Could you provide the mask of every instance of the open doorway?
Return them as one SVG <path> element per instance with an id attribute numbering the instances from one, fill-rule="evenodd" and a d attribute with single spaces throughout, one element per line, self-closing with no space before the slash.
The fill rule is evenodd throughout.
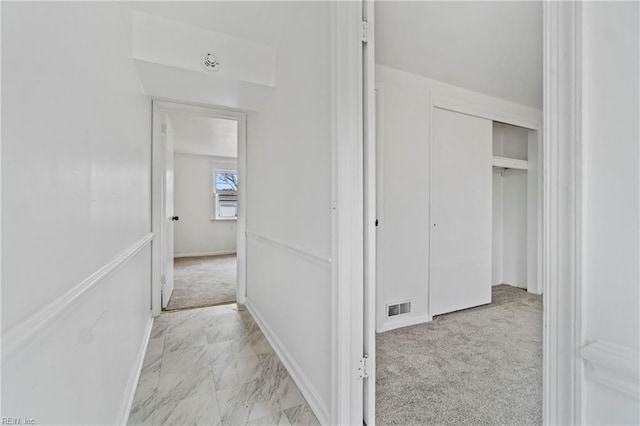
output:
<path id="1" fill-rule="evenodd" d="M 376 422 L 383 424 L 402 423 L 433 424 L 461 423 L 542 424 L 543 375 L 543 304 L 541 267 L 542 139 L 542 6 L 538 3 L 375 2 L 376 197 Z"/>
<path id="2" fill-rule="evenodd" d="M 245 292 L 244 272 L 245 222 L 246 207 L 243 184 L 246 137 L 246 117 L 241 112 L 156 101 L 154 105 L 154 231 L 158 237 L 154 251 L 159 267 L 159 277 L 154 277 L 154 312 L 162 310 L 178 310 L 232 303 L 243 303 Z"/>
<path id="3" fill-rule="evenodd" d="M 222 118 L 197 116 L 184 113 L 169 113 L 167 117 L 167 137 L 173 137 L 173 185 L 167 184 L 167 189 L 173 187 L 173 255 L 174 259 L 173 290 L 167 297 L 165 310 L 188 309 L 236 302 L 237 288 L 237 254 L 238 171 L 237 166 L 238 124 L 236 120 Z"/>

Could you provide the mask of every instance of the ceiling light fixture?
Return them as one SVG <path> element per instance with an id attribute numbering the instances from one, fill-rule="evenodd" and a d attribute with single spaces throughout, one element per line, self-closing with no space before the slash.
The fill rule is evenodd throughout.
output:
<path id="1" fill-rule="evenodd" d="M 204 69 L 210 72 L 215 72 L 219 70 L 221 66 L 221 62 L 220 59 L 213 54 L 211 53 L 205 53 L 203 56 L 202 61 L 202 65 Z"/>

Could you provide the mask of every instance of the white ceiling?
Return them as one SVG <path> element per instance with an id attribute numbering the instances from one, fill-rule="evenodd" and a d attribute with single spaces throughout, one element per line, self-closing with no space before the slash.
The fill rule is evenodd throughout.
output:
<path id="1" fill-rule="evenodd" d="M 375 1 L 376 35 L 376 62 L 381 64 L 536 108 L 542 108 L 542 3 L 537 1 Z M 273 46 L 278 44 L 284 27 L 289 24 L 302 2 L 259 1 L 255 2 L 209 1 L 196 2 L 184 1 L 158 2 L 129 2 L 133 9 L 237 37 Z"/>
<path id="2" fill-rule="evenodd" d="M 234 120 L 197 116 L 177 113 L 170 113 L 169 119 L 174 131 L 174 151 L 180 153 L 229 157 L 237 157 L 237 122 Z"/>
<path id="3" fill-rule="evenodd" d="M 391 1 L 375 3 L 375 17 L 376 29 L 375 38 L 377 63 L 532 107 L 542 108 L 542 2 L 478 2 L 435 1 L 413 2 Z"/>
<path id="4" fill-rule="evenodd" d="M 279 42 L 284 28 L 291 19 L 292 12 L 300 6 L 300 2 L 246 1 L 144 1 L 130 3 L 132 8 L 146 13 L 158 15 L 172 20 L 241 38 L 274 46 Z"/>

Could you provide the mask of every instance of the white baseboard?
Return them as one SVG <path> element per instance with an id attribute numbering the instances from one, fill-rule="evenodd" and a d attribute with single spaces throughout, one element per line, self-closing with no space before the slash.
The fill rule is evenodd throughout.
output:
<path id="1" fill-rule="evenodd" d="M 138 383 L 141 373 L 148 344 L 150 339 L 154 318 L 152 313 L 150 312 L 142 343 L 139 350 L 136 363 L 131 372 L 124 395 L 125 395 L 122 405 L 122 408 L 117 418 L 116 424 L 123 425 L 127 425 L 128 420 Z"/>
<path id="2" fill-rule="evenodd" d="M 223 255 L 236 254 L 236 250 L 231 250 L 229 251 L 206 252 L 184 253 L 180 253 L 174 254 L 174 258 L 197 257 L 214 256 Z"/>
<path id="3" fill-rule="evenodd" d="M 383 321 L 382 326 L 375 331 L 379 333 L 405 327 L 415 325 L 432 321 L 432 317 L 426 314 L 421 315 L 417 315 L 397 318 L 388 318 Z"/>
<path id="4" fill-rule="evenodd" d="M 289 374 L 302 393 L 309 406 L 316 416 L 320 424 L 330 424 L 330 414 L 328 409 L 315 389 L 307 377 L 293 358 L 273 332 L 255 306 L 247 299 L 245 305 L 247 309 L 254 319 L 287 370 Z"/>

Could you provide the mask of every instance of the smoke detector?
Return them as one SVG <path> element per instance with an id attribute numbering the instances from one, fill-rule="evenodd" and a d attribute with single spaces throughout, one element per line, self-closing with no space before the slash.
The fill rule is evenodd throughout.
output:
<path id="1" fill-rule="evenodd" d="M 220 59 L 213 54 L 211 53 L 205 53 L 203 56 L 202 61 L 202 65 L 204 69 L 210 72 L 215 72 L 219 70 L 221 66 L 221 62 Z"/>

